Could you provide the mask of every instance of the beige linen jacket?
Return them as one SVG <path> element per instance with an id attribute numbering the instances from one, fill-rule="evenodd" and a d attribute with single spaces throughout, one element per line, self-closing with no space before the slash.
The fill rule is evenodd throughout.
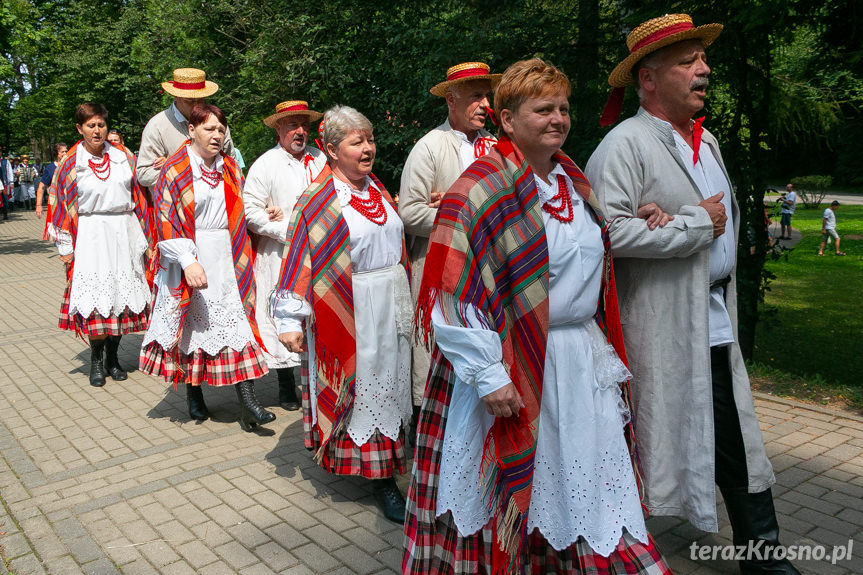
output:
<path id="1" fill-rule="evenodd" d="M 407 239 L 408 254 L 411 265 L 411 295 L 415 306 L 419 290 L 429 238 L 438 209 L 427 206 L 433 192 L 446 192 L 463 172 L 459 149 L 462 141 L 447 120 L 417 141 L 407 159 L 401 176 L 399 198 L 399 214 L 403 222 Z M 412 390 L 414 406 L 421 404 L 430 363 L 430 354 L 421 346 L 414 345 L 412 349 Z M 481 137 L 492 138 L 491 133 L 480 129 Z"/>
<path id="2" fill-rule="evenodd" d="M 139 184 L 152 190 L 155 186 L 160 171 L 152 166 L 157 157 L 170 157 L 188 138 L 188 122 L 178 122 L 173 111 L 173 104 L 169 108 L 157 114 L 149 120 L 142 133 L 136 168 L 136 174 Z M 228 127 L 223 143 L 222 150 L 227 154 L 233 155 L 233 144 Z"/>
<path id="3" fill-rule="evenodd" d="M 588 161 L 585 172 L 608 217 L 626 351 L 633 375 L 632 388 L 639 456 L 644 476 L 644 502 L 651 514 L 684 517 L 702 531 L 717 532 L 713 414 L 708 325 L 709 275 L 709 248 L 713 240 L 712 223 L 706 211 L 697 205 L 703 200 L 677 151 L 671 126 L 640 109 L 637 115 L 622 122 L 606 136 Z M 775 480 L 754 410 L 749 381 L 737 339 L 736 266 L 726 290 L 726 304 L 736 338 L 729 351 L 735 399 L 745 445 L 750 493 L 766 490 Z M 675 218 L 663 228 L 651 231 L 636 215 L 638 206 L 653 202 Z M 714 135 L 704 130 L 701 153 L 713 153 L 728 178 Z M 735 239 L 739 233 L 739 210 L 729 178 Z"/>

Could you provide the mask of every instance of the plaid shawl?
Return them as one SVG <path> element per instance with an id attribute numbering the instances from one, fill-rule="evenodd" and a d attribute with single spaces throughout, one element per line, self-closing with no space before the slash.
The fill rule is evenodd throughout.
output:
<path id="1" fill-rule="evenodd" d="M 192 173 L 187 147 L 188 141 L 165 161 L 154 190 L 158 193 L 158 207 L 160 218 L 157 228 L 159 241 L 182 238 L 195 240 L 195 202 Z M 256 287 L 253 272 L 253 252 L 250 238 L 247 231 L 241 194 L 244 181 L 243 175 L 236 162 L 231 156 L 221 153 L 224 164 L 223 174 L 225 200 L 236 279 L 244 310 L 257 343 L 262 349 L 266 349 L 261 339 L 255 318 Z M 183 276 L 176 290 L 180 312 L 180 327 L 168 351 L 174 351 L 179 366 L 179 343 L 183 331 L 184 321 L 191 299 L 192 291 Z M 178 370 L 175 384 L 183 378 L 182 370 Z"/>
<path id="2" fill-rule="evenodd" d="M 69 149 L 58 165 L 48 190 L 48 205 L 43 240 L 58 241 L 61 231 L 67 232 L 72 236 L 73 250 L 77 240 L 78 218 L 76 154 L 78 146 L 83 144 L 80 140 Z M 156 225 L 144 191 L 140 188 L 135 175 L 135 156 L 124 146 L 115 146 L 125 153 L 132 173 L 131 192 L 134 213 L 140 224 L 149 246 L 156 244 Z M 147 284 L 152 288 L 154 272 L 154 264 L 155 257 L 145 263 Z M 72 282 L 75 259 L 66 265 L 67 291 Z M 83 337 L 82 333 L 76 328 L 78 335 Z"/>
<path id="3" fill-rule="evenodd" d="M 350 416 L 355 392 L 356 343 L 353 302 L 349 230 L 338 199 L 332 169 L 327 165 L 300 197 L 293 211 L 288 233 L 290 240 L 283 262 L 275 297 L 285 297 L 291 294 L 307 302 L 311 305 L 317 380 L 316 394 L 317 428 L 320 445 L 315 455 L 316 461 L 327 470 L 331 469 L 333 464 L 327 454 L 327 443 L 344 429 Z M 370 175 L 371 180 L 394 209 L 395 205 L 387 190 L 374 175 Z M 405 245 L 402 239 L 402 266 L 408 267 Z"/>
<path id="4" fill-rule="evenodd" d="M 448 321 L 465 326 L 465 311 L 469 304 L 479 310 L 488 328 L 497 331 L 502 343 L 503 361 L 526 407 L 515 417 L 496 419 L 486 438 L 481 468 L 482 492 L 493 515 L 493 573 L 517 573 L 526 563 L 527 521 L 540 410 L 548 325 L 548 247 L 533 172 L 510 139 L 503 137 L 489 154 L 472 164 L 446 194 L 439 209 L 431 236 L 416 314 L 418 336 L 430 343 L 431 311 L 438 300 Z M 436 559 L 435 547 L 453 535 L 436 533 L 436 494 L 447 411 L 455 378 L 451 365 L 435 346 L 418 429 L 414 473 L 409 491 L 408 516 L 405 524 L 406 548 L 403 571 L 407 573 L 433 572 Z M 601 226 L 606 255 L 596 321 L 625 362 L 607 229 L 595 195 L 580 169 L 564 154 L 558 151 L 553 160 L 561 164 L 579 194 L 591 207 Z"/>

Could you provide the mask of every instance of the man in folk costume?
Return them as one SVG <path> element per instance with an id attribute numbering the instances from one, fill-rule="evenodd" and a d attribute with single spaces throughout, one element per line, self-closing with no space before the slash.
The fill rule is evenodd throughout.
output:
<path id="1" fill-rule="evenodd" d="M 256 318 L 261 335 L 267 349 L 265 355 L 269 369 L 275 369 L 278 377 L 280 405 L 286 410 L 295 411 L 301 407 L 295 391 L 294 368 L 300 365 L 299 355 L 288 350 L 280 343 L 273 318 L 269 315 L 268 302 L 269 296 L 278 282 L 291 214 L 297 199 L 326 165 L 326 156 L 321 150 L 307 145 L 310 131 L 310 123 L 321 118 L 323 113 L 310 110 L 306 101 L 288 101 L 277 104 L 275 113 L 263 120 L 266 125 L 276 130 L 278 137 L 277 144 L 258 158 L 250 168 L 243 192 L 247 226 L 256 238 L 254 270 L 257 287 Z M 284 216 L 280 221 L 272 221 L 271 213 L 275 206 L 281 209 Z"/>
<path id="2" fill-rule="evenodd" d="M 414 469 L 408 497 L 403 574 L 470 574 L 589 573 L 597 575 L 670 573 L 646 530 L 625 429 L 630 427 L 626 385 L 628 381 L 606 225 L 588 181 L 561 148 L 569 131 L 569 80 L 555 67 L 537 58 L 514 63 L 505 71 L 495 93 L 496 111 L 501 123 L 500 140 L 488 154 L 471 165 L 444 196 L 432 233 L 417 307 L 416 326 L 427 343 L 434 328 L 431 368 L 419 419 Z"/>
<path id="3" fill-rule="evenodd" d="M 722 32 L 720 23 L 695 27 L 687 14 L 672 14 L 649 20 L 632 31 L 626 41 L 631 54 L 614 69 L 608 81 L 615 88 L 600 122 L 605 126 L 617 120 L 625 86 L 635 83 L 640 102 L 638 113 L 610 131 L 587 163 L 586 172 L 609 218 L 611 243 L 615 254 L 624 338 L 633 376 L 632 384 L 637 441 L 644 477 L 644 502 L 650 513 L 685 517 L 699 530 L 717 532 L 715 485 L 720 487 L 729 516 L 735 544 L 779 546 L 779 533 L 770 488 L 775 480 L 756 417 L 747 373 L 737 339 L 736 249 L 741 215 L 715 137 L 693 116 L 702 109 L 710 71 L 703 52 Z M 791 564 L 768 553 L 765 559 L 741 561 L 742 573 L 798 573 Z M 674 219 L 661 229 L 650 229 L 635 216 L 639 205 L 652 201 Z"/>
<path id="4" fill-rule="evenodd" d="M 207 80 L 204 70 L 192 68 L 178 68 L 173 71 L 173 79 L 162 83 L 162 90 L 174 97 L 172 104 L 166 109 L 152 117 L 143 130 L 136 169 L 137 179 L 141 186 L 148 188 L 152 191 L 155 187 L 160 171 L 167 158 L 176 152 L 188 139 L 188 119 L 193 108 L 218 91 L 218 85 L 214 82 Z M 223 143 L 222 151 L 229 155 L 233 155 L 233 142 L 228 128 Z"/>
<path id="5" fill-rule="evenodd" d="M 408 250 L 412 272 L 412 300 L 415 305 L 423 272 L 429 238 L 441 198 L 467 167 L 490 150 L 496 140 L 484 127 L 488 115 L 494 86 L 499 82 L 501 74 L 490 74 L 488 65 L 480 62 L 468 62 L 449 67 L 445 79 L 430 89 L 430 93 L 445 99 L 448 110 L 447 120 L 421 138 L 412 149 L 403 168 L 399 197 L 399 210 L 408 238 Z M 423 346 L 414 346 L 412 350 L 412 397 L 414 409 L 413 422 L 415 426 L 428 374 L 430 354 Z"/>

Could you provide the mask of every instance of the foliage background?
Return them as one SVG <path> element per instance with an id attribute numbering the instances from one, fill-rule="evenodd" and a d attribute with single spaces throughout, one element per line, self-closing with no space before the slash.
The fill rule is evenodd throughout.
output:
<path id="1" fill-rule="evenodd" d="M 267 0 L 1 0 L 0 11 L 0 142 L 8 152 L 32 152 L 47 160 L 52 142 L 77 140 L 71 114 L 85 100 L 102 101 L 111 112 L 110 125 L 121 130 L 133 149 L 147 120 L 170 102 L 158 89 L 176 67 L 203 67 L 222 89 L 210 100 L 226 110 L 234 137 L 249 164 L 274 142 L 274 134 L 260 122 L 280 100 L 305 98 L 319 111 L 337 103 L 352 105 L 367 115 L 375 126 L 378 155 L 374 171 L 395 192 L 401 166 L 415 140 L 444 119 L 445 107 L 427 89 L 442 79 L 448 65 L 467 60 L 483 60 L 497 72 L 519 59 L 538 55 L 561 67 L 573 82 L 573 126 L 565 150 L 582 166 L 605 132 L 596 121 L 609 92 L 606 75 L 625 54 L 625 35 L 641 21 L 668 12 L 689 12 L 696 23 L 721 22 L 726 29 L 707 54 L 713 68 L 705 124 L 719 138 L 742 211 L 755 235 L 741 234 L 738 273 L 741 342 L 745 354 L 751 355 L 763 296 L 772 273 L 764 267 L 767 239 L 761 220 L 765 181 L 807 174 L 830 174 L 837 184 L 863 184 L 863 140 L 858 135 L 863 127 L 863 4 L 857 0 L 663 0 L 442 0 L 428 3 L 375 0 L 347 0 L 294 3 Z M 623 114 L 633 113 L 637 104 L 630 90 Z"/>

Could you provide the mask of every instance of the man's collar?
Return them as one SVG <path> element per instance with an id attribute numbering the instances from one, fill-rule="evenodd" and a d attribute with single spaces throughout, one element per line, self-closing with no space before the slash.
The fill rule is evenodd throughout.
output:
<path id="1" fill-rule="evenodd" d="M 174 102 L 171 103 L 170 109 L 173 114 L 175 119 L 181 124 L 189 122 L 182 114 L 176 106 Z"/>

